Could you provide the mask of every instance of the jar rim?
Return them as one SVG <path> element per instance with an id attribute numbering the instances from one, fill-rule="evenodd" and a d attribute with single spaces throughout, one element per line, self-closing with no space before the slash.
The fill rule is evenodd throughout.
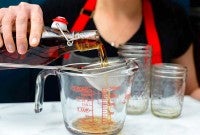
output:
<path id="1" fill-rule="evenodd" d="M 186 67 L 179 64 L 169 63 L 160 63 L 152 65 L 152 73 L 153 75 L 166 76 L 164 77 L 168 76 L 172 76 L 177 77 L 186 76 L 187 72 L 187 68 Z"/>

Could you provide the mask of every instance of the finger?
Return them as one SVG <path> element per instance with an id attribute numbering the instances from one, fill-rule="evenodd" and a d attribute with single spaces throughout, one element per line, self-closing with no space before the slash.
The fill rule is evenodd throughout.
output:
<path id="1" fill-rule="evenodd" d="M 2 25 L 1 21 L 2 23 L 2 19 L 7 9 L 8 8 L 0 8 L 0 26 Z"/>
<path id="2" fill-rule="evenodd" d="M 3 40 L 1 34 L 0 35 L 0 48 L 3 47 Z"/>
<path id="3" fill-rule="evenodd" d="M 0 49 L 3 45 L 3 41 L 2 36 L 1 32 L 2 34 L 1 29 L 1 23 L 0 26 Z M 0 22 L 1 22 L 1 21 L 0 20 Z"/>
<path id="4" fill-rule="evenodd" d="M 17 49 L 19 54 L 24 54 L 26 53 L 28 48 L 27 33 L 27 28 L 29 16 L 29 12 L 27 10 L 26 4 L 20 4 L 19 10 L 17 14 L 15 25 L 16 25 L 16 41 Z"/>
<path id="5" fill-rule="evenodd" d="M 1 35 L 2 31 L 1 29 L 2 23 L 1 24 L 2 20 L 2 19 L 4 15 L 6 8 L 1 8 L 0 11 L 0 49 L 3 45 L 2 33 Z"/>
<path id="6" fill-rule="evenodd" d="M 15 8 L 14 6 L 10 6 L 7 11 L 4 15 L 2 19 L 2 26 L 1 26 L 3 37 L 4 43 L 6 48 L 8 52 L 13 53 L 15 50 L 16 49 L 15 46 L 12 33 L 12 27 L 14 23 L 15 19 L 15 15 L 14 8 Z"/>
<path id="7" fill-rule="evenodd" d="M 31 12 L 31 24 L 30 35 L 29 40 L 30 46 L 33 46 L 34 47 L 38 45 L 40 41 L 41 35 L 43 31 L 44 24 L 43 19 L 43 14 L 41 9 L 38 5 L 34 5 L 34 7 Z"/>

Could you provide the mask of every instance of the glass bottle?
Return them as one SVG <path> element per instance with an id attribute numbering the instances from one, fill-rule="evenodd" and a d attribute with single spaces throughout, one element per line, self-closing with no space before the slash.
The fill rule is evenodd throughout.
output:
<path id="1" fill-rule="evenodd" d="M 46 65 L 50 63 L 58 58 L 62 55 L 68 52 L 73 51 L 84 51 L 96 49 L 99 49 L 99 53 L 102 53 L 102 49 L 104 53 L 105 56 L 105 52 L 102 44 L 99 39 L 99 33 L 95 30 L 90 30 L 78 32 L 73 32 L 71 33 L 67 32 L 63 32 L 61 29 L 59 30 L 48 27 L 44 27 L 44 30 L 41 37 L 40 44 L 36 47 L 30 47 L 25 55 L 21 55 L 16 52 L 12 53 L 8 53 L 6 49 L 1 47 L 0 52 L 0 63 L 13 63 L 20 64 L 41 65 Z M 12 35 L 15 35 L 14 31 Z"/>

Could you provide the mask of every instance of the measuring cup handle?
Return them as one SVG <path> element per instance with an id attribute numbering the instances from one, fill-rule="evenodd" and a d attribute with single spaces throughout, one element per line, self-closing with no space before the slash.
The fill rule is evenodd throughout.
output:
<path id="1" fill-rule="evenodd" d="M 42 111 L 42 108 L 44 96 L 44 90 L 45 82 L 46 78 L 50 75 L 56 75 L 56 70 L 44 70 L 40 71 L 36 79 L 36 83 L 35 94 L 35 113 L 38 113 Z"/>

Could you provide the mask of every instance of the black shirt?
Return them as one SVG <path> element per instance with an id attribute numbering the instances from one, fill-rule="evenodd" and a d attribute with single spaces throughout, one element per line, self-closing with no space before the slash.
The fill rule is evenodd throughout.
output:
<path id="1" fill-rule="evenodd" d="M 193 35 L 189 20 L 187 15 L 184 10 L 180 6 L 170 3 L 169 0 L 152 0 L 152 3 L 155 20 L 157 29 L 161 44 L 163 62 L 170 62 L 172 59 L 177 58 L 185 53 L 191 43 L 193 39 Z M 81 9 L 86 1 L 87 0 L 48 0 L 41 6 L 45 14 L 44 15 L 45 25 L 51 25 L 52 19 L 58 16 L 62 16 L 66 17 L 69 23 L 68 27 L 71 28 L 79 14 Z M 137 32 L 128 42 L 132 42 L 147 43 L 144 25 L 142 24 L 140 28 Z M 117 49 L 113 47 L 102 38 L 102 41 L 106 49 L 107 55 L 108 57 L 112 57 L 117 56 Z M 77 53 L 91 58 L 97 56 L 95 52 L 89 51 L 91 52 L 77 52 Z M 85 28 L 89 30 L 96 29 L 96 28 L 92 18 L 88 23 Z"/>

